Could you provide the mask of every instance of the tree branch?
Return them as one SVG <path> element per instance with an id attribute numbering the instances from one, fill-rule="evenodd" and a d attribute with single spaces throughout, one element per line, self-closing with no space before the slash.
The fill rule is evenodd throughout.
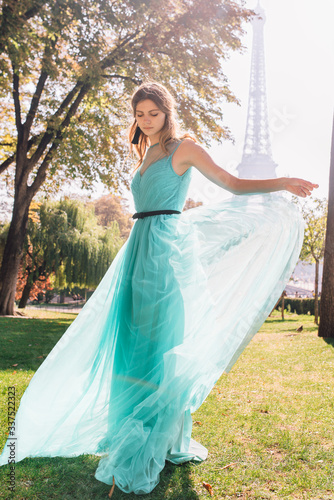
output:
<path id="1" fill-rule="evenodd" d="M 34 5 L 24 13 L 14 18 L 13 15 L 13 8 L 8 1 L 8 5 L 4 5 L 2 8 L 2 16 L 0 28 L 0 54 L 2 54 L 6 47 L 6 40 L 8 36 L 10 29 L 14 24 L 16 31 L 20 28 L 25 25 L 28 20 L 36 16 L 47 2 L 44 0 L 35 1 L 35 5 Z"/>
<path id="2" fill-rule="evenodd" d="M 51 41 L 50 45 L 46 44 L 43 58 L 42 63 L 42 70 L 38 81 L 36 87 L 36 89 L 31 101 L 30 109 L 27 115 L 26 120 L 24 124 L 24 133 L 28 139 L 31 128 L 40 100 L 41 95 L 43 91 L 46 81 L 49 75 L 45 70 L 45 66 L 47 58 L 51 56 L 55 49 L 57 41 L 57 36 L 55 39 Z"/>
<path id="3" fill-rule="evenodd" d="M 134 33 L 130 34 L 122 40 L 116 48 L 101 61 L 100 66 L 102 70 L 106 69 L 111 66 L 114 62 L 117 55 L 117 52 L 121 50 L 119 49 L 124 49 L 125 47 L 129 42 L 134 40 L 137 36 L 139 32 L 139 28 L 137 28 Z"/>
<path id="4" fill-rule="evenodd" d="M 15 153 L 9 157 L 1 164 L 0 165 L 0 174 L 4 172 L 16 159 L 16 153 Z M 37 143 L 41 136 L 41 134 L 38 134 L 30 139 L 28 142 L 27 149 L 27 151 L 29 151 L 33 145 Z"/>
<path id="5" fill-rule="evenodd" d="M 15 118 L 18 135 L 19 140 L 20 140 L 22 132 L 21 110 L 20 100 L 19 89 L 19 76 L 16 69 L 14 64 L 12 65 L 13 73 L 13 96 L 15 111 Z"/>
<path id="6" fill-rule="evenodd" d="M 66 121 L 66 117 L 65 119 L 58 129 L 56 127 L 49 126 L 43 136 L 35 152 L 29 160 L 28 158 L 27 167 L 27 173 L 31 172 L 33 168 L 41 158 L 47 147 L 53 139 L 56 132 L 58 130 L 57 134 L 64 129 L 63 125 Z M 139 30 L 137 29 L 134 33 L 128 36 L 100 63 L 100 69 L 106 69 L 113 64 L 118 51 L 125 48 L 126 45 L 137 37 Z M 81 87 L 81 91 L 85 86 L 89 85 L 89 89 L 91 85 L 82 81 L 78 81 L 74 88 L 72 90 L 67 96 L 57 111 L 50 120 L 51 122 L 60 116 L 64 110 L 71 102 Z M 47 155 L 50 153 L 52 148 L 51 147 Z M 131 77 L 123 77 L 127 79 Z M 82 94 L 80 90 L 79 95 Z M 133 79 L 134 83 L 136 83 Z"/>
<path id="7" fill-rule="evenodd" d="M 36 150 L 33 154 L 30 159 L 27 159 L 25 171 L 25 175 L 28 175 L 41 158 L 51 141 L 54 140 L 36 175 L 34 182 L 30 187 L 34 190 L 37 185 L 37 177 L 39 172 L 43 172 L 40 174 L 45 180 L 46 171 L 54 153 L 57 148 L 56 144 L 61 141 L 63 136 L 62 132 L 68 125 L 73 114 L 71 110 L 78 107 L 79 103 L 76 107 L 77 101 L 81 102 L 83 88 L 85 96 L 91 87 L 92 83 L 78 81 L 74 87 L 64 100 L 54 115 L 50 118 L 48 127 L 41 139 L 39 144 Z M 136 29 L 133 33 L 124 38 L 117 47 L 100 62 L 100 69 L 106 69 L 114 63 L 118 54 L 124 50 L 129 43 L 138 37 L 139 29 Z M 74 98 L 78 91 L 80 92 L 65 118 L 58 128 L 51 123 L 62 115 L 62 113 Z M 137 80 L 124 76 L 115 74 L 111 77 L 130 80 L 137 84 Z M 37 106 L 39 101 L 35 101 Z M 38 187 L 42 184 L 43 180 Z M 45 169 L 45 174 L 43 173 Z"/>
<path id="8" fill-rule="evenodd" d="M 47 1 L 43 0 L 39 2 L 38 2 L 32 7 L 26 11 L 24 15 L 22 16 L 24 20 L 27 20 L 34 16 L 38 14 L 41 9 L 46 2 Z"/>
<path id="9" fill-rule="evenodd" d="M 43 89 L 45 85 L 45 83 L 48 77 L 48 74 L 44 71 L 42 71 L 39 78 L 38 82 L 36 86 L 35 92 L 32 98 L 30 108 L 26 118 L 26 120 L 24 124 L 25 134 L 29 135 L 30 131 L 38 106 Z"/>
<path id="10" fill-rule="evenodd" d="M 69 110 L 58 130 L 55 138 L 41 165 L 40 166 L 33 182 L 28 188 L 28 195 L 32 199 L 44 181 L 45 181 L 48 167 L 53 158 L 56 151 L 63 138 L 63 132 L 68 126 L 72 117 L 75 115 L 79 106 L 83 99 L 90 90 L 92 85 L 89 83 L 85 83 L 82 87 L 78 95 Z"/>
<path id="11" fill-rule="evenodd" d="M 40 140 L 41 141 L 36 151 L 32 157 L 27 160 L 27 169 L 28 173 L 32 170 L 37 161 L 39 160 L 56 131 L 49 126 L 47 130 L 43 135 L 42 133 L 32 137 L 28 142 L 27 151 Z M 83 84 L 83 82 L 78 82 L 74 87 L 69 93 L 59 107 L 50 120 L 51 121 L 59 117 L 73 99 L 80 88 Z M 16 153 L 7 158 L 4 162 L 0 164 L 0 174 L 4 172 L 16 159 Z M 49 139 L 47 142 L 47 137 Z"/>
<path id="12" fill-rule="evenodd" d="M 14 154 L 8 158 L 1 164 L 0 165 L 0 174 L 2 173 L 15 161 L 16 157 L 16 153 Z"/>
<path id="13" fill-rule="evenodd" d="M 35 152 L 27 162 L 27 169 L 28 173 L 32 170 L 35 165 L 40 159 L 49 143 L 50 143 L 55 134 L 57 129 L 52 126 L 48 126 L 46 131 L 43 136 Z M 61 104 L 58 109 L 50 119 L 48 123 L 52 123 L 53 120 L 57 119 L 71 102 L 80 89 L 84 84 L 79 81 L 69 93 Z"/>
<path id="14" fill-rule="evenodd" d="M 119 78 L 125 80 L 131 81 L 132 82 L 136 85 L 139 85 L 139 80 L 128 76 L 114 74 L 110 75 L 106 74 L 102 74 L 101 77 L 108 79 Z"/>

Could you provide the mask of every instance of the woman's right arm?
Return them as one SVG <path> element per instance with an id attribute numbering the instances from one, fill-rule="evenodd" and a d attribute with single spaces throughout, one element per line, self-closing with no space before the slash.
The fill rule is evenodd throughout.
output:
<path id="1" fill-rule="evenodd" d="M 217 185 L 237 195 L 247 194 L 264 193 L 285 190 L 302 197 L 310 195 L 313 189 L 319 186 L 303 179 L 285 177 L 270 179 L 241 179 L 229 173 L 225 170 L 217 165 L 203 147 L 191 140 L 186 138 L 175 153 L 174 158 L 175 163 L 185 168 L 192 166 L 198 169 L 204 176 Z"/>

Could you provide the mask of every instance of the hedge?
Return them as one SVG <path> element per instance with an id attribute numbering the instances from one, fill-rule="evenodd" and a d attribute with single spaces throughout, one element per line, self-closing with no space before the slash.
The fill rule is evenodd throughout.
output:
<path id="1" fill-rule="evenodd" d="M 314 308 L 315 298 L 289 298 L 285 297 L 284 302 L 284 309 L 293 313 L 300 314 L 309 314 L 314 315 Z M 276 307 L 277 310 L 281 310 L 282 302 L 281 300 Z M 320 298 L 318 301 L 319 307 L 320 312 Z"/>

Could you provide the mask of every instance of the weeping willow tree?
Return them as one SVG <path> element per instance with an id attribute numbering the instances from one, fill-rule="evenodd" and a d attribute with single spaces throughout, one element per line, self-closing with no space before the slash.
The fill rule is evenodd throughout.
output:
<path id="1" fill-rule="evenodd" d="M 54 274 L 55 279 L 54 285 L 60 288 L 76 286 L 85 287 L 96 287 L 110 265 L 124 241 L 121 237 L 117 221 L 114 221 L 107 229 L 100 226 L 92 208 L 87 207 L 81 202 L 77 200 L 64 199 L 57 202 L 45 202 L 41 204 L 37 204 L 31 209 L 28 224 L 28 228 L 24 245 L 24 256 L 22 262 L 23 272 L 26 276 L 26 281 L 19 304 L 20 308 L 25 307 L 33 284 L 39 279 Z"/>

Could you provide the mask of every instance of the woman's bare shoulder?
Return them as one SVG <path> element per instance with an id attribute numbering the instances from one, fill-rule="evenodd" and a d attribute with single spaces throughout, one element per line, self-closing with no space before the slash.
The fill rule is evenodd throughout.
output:
<path id="1" fill-rule="evenodd" d="M 205 151 L 202 146 L 193 140 L 189 138 L 185 138 L 181 140 L 181 143 L 176 152 L 175 155 L 177 155 L 176 162 L 185 164 L 187 163 L 192 164 L 193 160 L 201 153 Z"/>

